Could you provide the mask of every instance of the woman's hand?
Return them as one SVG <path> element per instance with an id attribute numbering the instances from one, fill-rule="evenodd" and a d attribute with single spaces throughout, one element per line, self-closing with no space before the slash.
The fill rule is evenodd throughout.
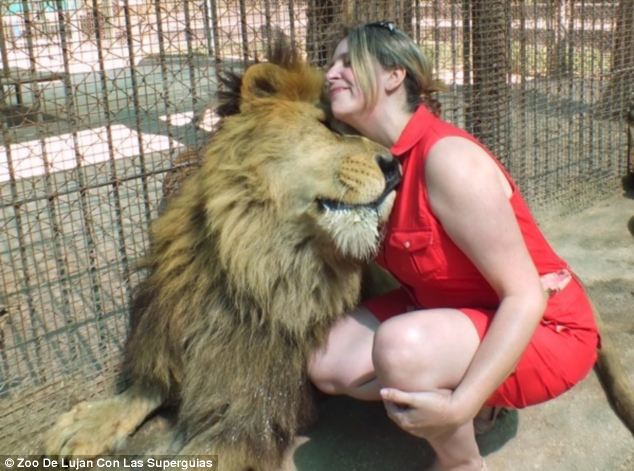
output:
<path id="1" fill-rule="evenodd" d="M 453 429 L 471 419 L 476 415 L 477 411 L 469 411 L 457 404 L 451 392 L 405 392 L 392 388 L 384 388 L 380 392 L 389 417 L 403 430 L 413 435 L 423 438 L 441 434 L 446 430 Z"/>

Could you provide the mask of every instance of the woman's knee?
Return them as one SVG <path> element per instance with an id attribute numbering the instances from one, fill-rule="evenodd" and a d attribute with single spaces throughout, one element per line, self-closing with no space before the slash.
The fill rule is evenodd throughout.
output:
<path id="1" fill-rule="evenodd" d="M 320 390 L 328 394 L 350 394 L 354 389 L 375 377 L 371 356 L 374 332 L 378 325 L 378 321 L 367 310 L 361 309 L 343 319 L 333 327 L 323 348 L 316 351 L 308 361 L 308 375 L 315 386 Z"/>
<path id="2" fill-rule="evenodd" d="M 430 310 L 413 312 L 392 318 L 381 325 L 375 335 L 372 357 L 377 376 L 384 385 L 409 390 L 438 389 L 452 388 L 456 386 L 464 374 L 479 344 L 479 338 L 470 320 L 461 312 L 453 310 Z"/>
<path id="3" fill-rule="evenodd" d="M 343 356 L 337 358 L 333 355 L 322 357 L 313 357 L 308 363 L 308 374 L 311 381 L 316 388 L 325 393 L 331 395 L 339 395 L 344 394 L 356 397 L 355 390 L 361 387 L 366 383 L 375 378 L 375 372 L 368 352 L 367 358 L 361 357 L 354 357 L 346 358 Z"/>
<path id="4" fill-rule="evenodd" d="M 375 366 L 382 369 L 403 366 L 407 367 L 415 363 L 419 363 L 426 345 L 425 329 L 415 326 L 408 322 L 403 320 L 402 316 L 397 316 L 386 321 L 378 328 L 375 334 L 372 355 Z"/>
<path id="5" fill-rule="evenodd" d="M 419 375 L 424 371 L 429 369 L 427 363 L 434 357 L 433 346 L 433 339 L 429 338 L 429 330 L 422 325 L 409 322 L 404 315 L 390 319 L 381 325 L 375 335 L 372 356 L 374 366 L 378 376 L 387 386 L 402 387 L 403 382 L 413 374 Z"/>
<path id="6" fill-rule="evenodd" d="M 341 374 L 337 365 L 328 358 L 316 356 L 315 356 L 308 361 L 308 376 L 315 387 L 324 393 L 332 395 L 342 394 L 346 387 L 345 375 Z"/>

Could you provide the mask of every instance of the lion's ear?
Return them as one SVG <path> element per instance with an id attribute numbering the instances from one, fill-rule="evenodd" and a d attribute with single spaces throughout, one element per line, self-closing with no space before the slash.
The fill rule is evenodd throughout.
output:
<path id="1" fill-rule="evenodd" d="M 282 88 L 284 82 L 283 77 L 286 71 L 279 66 L 269 63 L 262 63 L 251 66 L 247 69 L 242 80 L 241 93 L 241 97 L 244 104 L 254 99 L 270 97 L 277 95 Z"/>
<path id="2" fill-rule="evenodd" d="M 271 63 L 259 63 L 248 68 L 244 74 L 240 91 L 241 111 L 246 111 L 256 100 L 264 98 L 277 98 L 287 100 L 313 103 L 317 102 L 323 88 L 323 72 L 318 69 L 302 63 L 294 63 L 283 66 Z"/>

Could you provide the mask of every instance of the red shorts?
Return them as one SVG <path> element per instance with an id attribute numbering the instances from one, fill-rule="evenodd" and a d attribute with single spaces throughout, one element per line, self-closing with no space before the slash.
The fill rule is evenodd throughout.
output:
<path id="1" fill-rule="evenodd" d="M 585 378 L 595 363 L 600 340 L 593 316 L 593 310 L 583 289 L 577 281 L 573 280 L 561 291 L 551 296 L 543 319 L 536 330 L 514 371 L 497 389 L 485 403 L 490 406 L 500 406 L 514 408 L 521 408 L 546 401 L 560 395 Z M 404 289 L 398 289 L 365 301 L 364 305 L 382 322 L 393 316 L 421 308 L 416 307 Z M 474 308 L 459 308 L 473 323 L 481 339 L 485 336 L 494 315 L 494 310 Z M 547 319 L 557 319 L 556 323 Z"/>

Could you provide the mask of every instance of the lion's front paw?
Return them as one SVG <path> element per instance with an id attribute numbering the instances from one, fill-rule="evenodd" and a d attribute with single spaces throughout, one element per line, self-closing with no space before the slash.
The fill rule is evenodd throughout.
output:
<path id="1" fill-rule="evenodd" d="M 94 402 L 83 402 L 77 405 L 71 410 L 61 416 L 51 430 L 47 432 L 44 438 L 44 449 L 46 454 L 52 456 L 96 456 L 114 450 L 127 436 L 129 431 L 119 416 L 120 410 L 118 402 L 115 398 L 107 400 Z"/>

